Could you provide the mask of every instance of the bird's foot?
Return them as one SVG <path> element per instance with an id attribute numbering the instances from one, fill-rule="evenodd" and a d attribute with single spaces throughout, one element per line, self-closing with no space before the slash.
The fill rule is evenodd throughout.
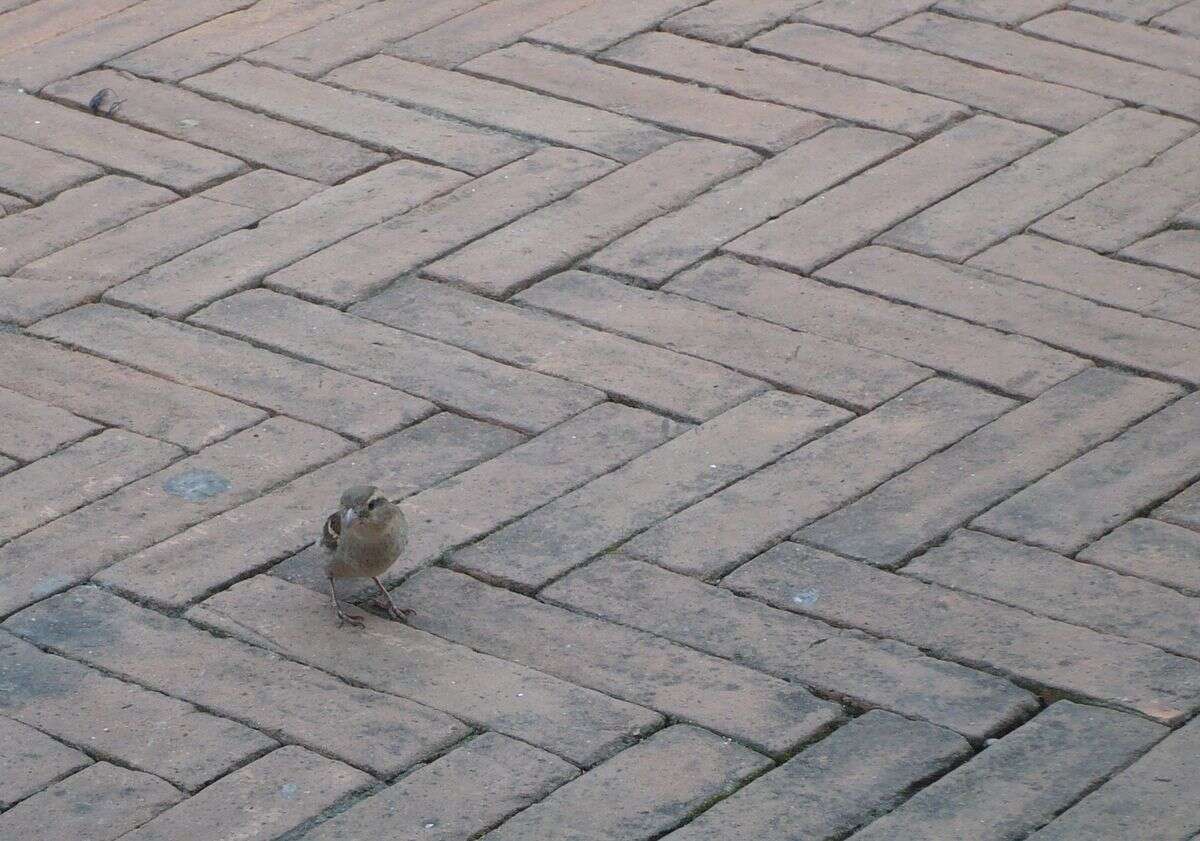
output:
<path id="1" fill-rule="evenodd" d="M 401 608 L 389 599 L 381 598 L 377 599 L 377 604 L 386 611 L 393 620 L 400 621 L 407 621 L 411 613 L 408 609 Z"/>
<path id="2" fill-rule="evenodd" d="M 346 624 L 360 629 L 365 627 L 365 623 L 363 619 L 359 617 L 353 616 L 339 609 L 337 613 L 339 628 Z"/>

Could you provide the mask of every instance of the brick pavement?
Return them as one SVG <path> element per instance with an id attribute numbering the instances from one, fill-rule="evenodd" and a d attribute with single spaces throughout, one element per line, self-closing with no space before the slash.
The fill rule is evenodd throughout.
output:
<path id="1" fill-rule="evenodd" d="M 0 839 L 671 841 L 1192 841 L 1200 836 L 1200 130 L 1200 0 L 0 0 Z M 410 546 L 385 579 L 409 624 L 385 620 L 366 586 L 344 585 L 366 628 L 336 626 L 313 540 L 341 488 L 373 481 L 409 513 Z"/>

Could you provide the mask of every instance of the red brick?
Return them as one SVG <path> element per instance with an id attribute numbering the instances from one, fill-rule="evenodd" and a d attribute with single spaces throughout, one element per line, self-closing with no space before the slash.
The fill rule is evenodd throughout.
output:
<path id="1" fill-rule="evenodd" d="M 431 415 L 436 409 L 431 403 L 370 381 L 285 356 L 224 335 L 163 319 L 156 319 L 126 309 L 100 304 L 81 307 L 40 322 L 34 329 L 37 335 L 65 342 L 77 348 L 178 381 L 329 428 L 360 440 L 370 440 Z"/>
<path id="2" fill-rule="evenodd" d="M 386 51 L 399 57 L 437 66 L 449 68 L 517 41 L 527 32 L 588 5 L 593 0 L 496 0 L 465 12 L 459 16 L 389 46 Z"/>
<path id="3" fill-rule="evenodd" d="M 1200 664 L 1153 647 L 1072 625 L 900 575 L 805 546 L 785 542 L 748 563 L 723 580 L 723 586 L 782 608 L 844 627 L 857 627 L 870 634 L 904 641 L 931 655 L 1005 675 L 1051 698 L 1067 696 L 1133 711 L 1166 724 L 1179 724 L 1200 706 Z"/>
<path id="4" fill-rule="evenodd" d="M 0 756 L 0 809 L 6 809 L 25 798 L 91 764 L 92 760 L 88 756 L 62 744 L 33 728 L 7 718 L 0 718 L 0 734 L 5 746 L 4 754 Z"/>
<path id="5" fill-rule="evenodd" d="M 850 837 L 855 841 L 889 841 L 900 838 L 922 841 L 946 838 L 970 838 L 974 841 L 1003 841 L 1020 837 L 1046 823 L 1065 807 L 1132 760 L 1164 735 L 1163 729 L 1138 718 L 1098 708 L 1082 706 L 1063 701 L 1052 706 L 1029 723 L 1000 740 L 968 762 L 922 790 L 892 812 Z"/>
<path id="6" fill-rule="evenodd" d="M 85 108 L 97 89 L 108 88 L 124 101 L 114 119 L 163 135 L 219 151 L 257 165 L 328 184 L 336 183 L 387 161 L 386 156 L 349 142 L 325 135 L 225 103 L 214 101 L 172 85 L 161 84 L 110 70 L 90 73 L 50 85 L 43 92 L 43 96 Z M 169 39 L 154 45 L 156 49 L 168 43 Z"/>
<path id="7" fill-rule="evenodd" d="M 616 0 L 616 2 L 593 3 L 525 34 L 524 40 L 547 44 L 575 52 L 594 53 L 608 48 L 638 33 L 653 29 L 665 19 L 691 8 L 702 5 L 703 0 Z"/>
<path id="8" fill-rule="evenodd" d="M 222 154 L 121 124 L 105 117 L 96 116 L 31 96 L 0 91 L 0 107 L 6 115 L 0 133 L 13 139 L 92 162 L 109 169 L 132 174 L 151 182 L 184 192 L 195 191 L 244 171 L 247 167 L 241 161 Z"/>
<path id="9" fill-rule="evenodd" d="M 335 760 L 328 759 L 297 746 L 286 746 L 233 772 L 210 785 L 186 801 L 167 810 L 124 837 L 128 841 L 176 841 L 183 838 L 233 838 L 276 837 L 295 829 L 352 794 L 369 787 L 374 781 L 372 777 Z"/>
<path id="10" fill-rule="evenodd" d="M 489 173 L 398 217 L 366 229 L 266 277 L 267 287 L 340 308 L 380 291 L 401 276 L 548 203 L 560 199 L 616 167 L 611 162 L 583 152 L 547 148 Z"/>
<path id="11" fill-rule="evenodd" d="M 1088 367 L 1090 363 L 1032 341 L 847 289 L 828 285 L 776 269 L 753 265 L 727 257 L 719 257 L 681 275 L 664 287 L 667 291 L 855 346 L 902 358 L 1022 397 L 1032 397 Z"/>
<path id="12" fill-rule="evenodd" d="M 575 383 L 498 363 L 456 348 L 337 311 L 264 290 L 254 290 L 219 301 L 192 317 L 194 322 L 287 353 L 298 355 L 330 368 L 373 379 L 471 415 L 531 432 L 540 432 L 604 400 L 602 392 Z"/>
<path id="13" fill-rule="evenodd" d="M 442 713 L 388 694 L 351 686 L 325 673 L 232 638 L 217 637 L 181 619 L 169 618 L 93 587 L 80 587 L 32 606 L 4 622 L 4 627 L 34 644 L 272 734 L 382 776 L 392 776 L 461 740 L 469 731 L 464 725 Z M 345 655 L 347 637 L 332 625 L 320 627 L 323 637 L 340 637 L 339 646 Z M 283 602 L 261 613 L 294 613 L 293 605 Z"/>
<path id="14" fill-rule="evenodd" d="M 877 710 L 853 720 L 820 742 L 711 807 L 690 824 L 666 836 L 664 841 L 735 841 L 749 837 L 785 841 L 830 841 L 842 837 L 877 814 L 899 805 L 913 788 L 944 772 L 969 754 L 969 746 L 960 738 L 944 730 Z"/>
<path id="15" fill-rule="evenodd" d="M 778 542 L 794 530 L 850 502 L 898 472 L 917 464 L 1010 409 L 1014 402 L 965 385 L 941 379 L 931 379 L 860 418 L 856 418 L 793 453 L 651 527 L 626 544 L 625 551 L 675 571 L 706 578 L 720 575 Z"/>
<path id="16" fill-rule="evenodd" d="M 1181 590 L 1192 596 L 1200 595 L 1200 564 L 1195 563 L 1200 554 L 1200 535 L 1188 528 L 1152 519 L 1134 519 L 1111 532 L 1100 540 L 1078 553 L 1077 557 L 1084 561 Z M 1170 519 L 1172 502 L 1155 511 L 1156 516 Z"/>
<path id="17" fill-rule="evenodd" d="M 769 391 L 728 411 L 493 533 L 483 540 L 453 554 L 450 564 L 479 577 L 526 591 L 536 590 L 568 571 L 726 485 L 763 467 L 848 418 L 850 414 L 810 399 Z"/>
<path id="18" fill-rule="evenodd" d="M 994 26 L 940 15 L 919 14 L 880 31 L 880 37 L 991 68 L 1078 88 L 1125 101 L 1156 108 L 1194 120 L 1200 117 L 1200 81 L 1194 78 L 1043 40 Z"/>
<path id="19" fill-rule="evenodd" d="M 728 736 L 773 755 L 787 754 L 840 721 L 841 707 L 815 698 L 800 686 L 663 640 L 650 634 L 567 611 L 509 591 L 489 586 L 468 576 L 437 568 L 424 570 L 406 580 L 395 593 L 413 612 L 412 625 L 489 654 L 515 661 L 618 698 L 655 709 L 675 720 L 695 724 Z M 477 609 L 463 612 L 452 605 L 473 604 Z"/>
<path id="20" fill-rule="evenodd" d="M 364 91 L 401 105 L 437 111 L 459 119 L 594 152 L 624 162 L 631 162 L 675 141 L 679 137 L 657 127 L 620 115 L 480 78 L 380 55 L 334 71 L 323 80 L 339 86 Z M 584 11 L 601 7 L 589 5 Z"/>
<path id="21" fill-rule="evenodd" d="M 677 130 L 770 152 L 778 152 L 830 125 L 826 118 L 771 103 L 747 100 L 676 81 L 646 75 L 579 56 L 522 43 L 475 59 L 462 66 L 467 71 L 608 110 Z"/>
<path id="22" fill-rule="evenodd" d="M 637 738 L 660 727 L 663 719 L 655 713 L 522 665 L 486 655 L 401 623 L 369 615 L 365 617 L 367 645 L 346 645 L 356 630 L 336 631 L 327 593 L 318 593 L 264 574 L 235 585 L 187 612 L 190 619 L 363 685 L 448 712 L 473 725 L 520 739 L 584 766 L 595 764 Z M 326 714 L 322 718 L 339 733 L 346 730 Z M 286 610 L 262 610 L 267 603 L 286 605 Z"/>
<path id="23" fill-rule="evenodd" d="M 506 817 L 537 802 L 579 773 L 574 766 L 548 753 L 496 733 L 485 733 L 358 803 L 302 836 L 308 841 L 342 841 L 347 838 L 429 839 L 436 841 L 472 838 L 498 824 Z"/>
<path id="24" fill-rule="evenodd" d="M 204 713 L 189 704 L 109 676 L 67 658 L 46 653 L 8 633 L 0 632 L 0 678 L 8 688 L 0 701 L 0 712 L 66 742 L 133 768 L 151 773 L 192 792 L 278 744 L 272 739 L 235 721 Z"/>
<path id="25" fill-rule="evenodd" d="M 101 175 L 102 171 L 94 165 L 47 150 L 5 137 L 0 137 L 0 187 L 31 201 L 43 202 L 58 193 Z"/>
<path id="26" fill-rule="evenodd" d="M 680 209 L 654 219 L 588 257 L 587 267 L 632 278 L 640 285 L 657 287 L 672 275 L 715 251 L 719 246 L 778 215 L 902 149 L 907 141 L 895 135 L 860 128 L 832 128 L 808 140 L 802 141 L 741 176 L 729 180 L 700 195 Z"/>
<path id="27" fill-rule="evenodd" d="M 175 444 L 194 451 L 265 419 L 266 413 L 204 391 L 153 376 L 29 336 L 0 332 L 0 385 L 95 420 Z"/>
<path id="28" fill-rule="evenodd" d="M 476 175 L 482 174 L 532 152 L 531 144 L 518 138 L 360 96 L 272 69 L 239 61 L 186 81 L 186 87 L 255 111 L 259 111 L 292 123 L 388 152 L 431 161 Z"/>
<path id="29" fill-rule="evenodd" d="M 806 273 L 861 245 L 911 215 L 1042 145 L 1051 135 L 1038 129 L 980 115 L 948 130 L 843 183 L 725 245 L 725 251 Z"/>
<path id="30" fill-rule="evenodd" d="M 533 838 L 568 837 L 582 841 L 605 841 L 619 837 L 628 841 L 650 841 L 682 822 L 714 799 L 733 791 L 748 779 L 771 766 L 769 761 L 745 747 L 694 727 L 680 724 L 664 730 L 566 784 L 487 835 L 495 841 L 522 841 Z"/>
<path id="31" fill-rule="evenodd" d="M 689 140 L 670 145 L 593 182 L 564 199 L 530 213 L 427 267 L 425 274 L 494 297 L 504 297 L 570 265 L 602 245 L 683 204 L 722 181 L 752 167 L 760 159 L 748 150 L 704 140 Z"/>
<path id="32" fill-rule="evenodd" d="M 772 53 L 960 103 L 1010 119 L 1057 131 L 1072 131 L 1115 108 L 1119 103 L 1077 89 L 998 72 L 931 53 L 871 38 L 861 38 L 845 32 L 801 24 L 786 24 L 757 37 L 748 44 L 755 50 Z M 1007 9 L 1012 0 L 1002 0 Z"/>
<path id="33" fill-rule="evenodd" d="M 668 293 L 636 289 L 613 279 L 581 272 L 567 272 L 548 279 L 515 297 L 518 302 L 580 321 L 593 327 L 708 360 L 784 388 L 857 409 L 870 409 L 929 377 L 931 372 L 889 356 L 787 328 Z"/>
<path id="34" fill-rule="evenodd" d="M 121 768 L 105 762 L 99 762 L 38 793 L 0 815 L 0 836 L 27 841 L 60 841 L 64 838 L 77 838 L 92 841 L 114 841 L 180 800 L 181 794 L 167 783 L 151 775 Z"/>
<path id="35" fill-rule="evenodd" d="M 1010 726 L 1038 708 L 1033 696 L 1001 678 L 921 655 L 920 651 L 891 641 L 885 642 L 767 606 L 755 600 L 734 596 L 727 590 L 617 555 L 601 557 L 544 589 L 538 596 L 544 601 L 644 631 L 814 689 L 823 696 L 840 699 L 864 708 L 882 707 L 955 730 L 978 742 Z"/>
<path id="36" fill-rule="evenodd" d="M 764 30 L 770 29 L 802 9 L 815 4 L 819 0 L 716 0 L 668 19 L 661 28 L 680 35 L 728 45 L 737 44 Z"/>
<path id="37" fill-rule="evenodd" d="M 101 427 L 62 409 L 7 389 L 0 388 L 0 417 L 4 417 L 4 424 L 0 428 L 0 452 L 21 462 L 33 462 L 73 442 L 101 431 Z"/>
<path id="38" fill-rule="evenodd" d="M 847 507 L 829 515 L 797 533 L 803 541 L 882 566 L 897 565 L 1042 476 L 1123 431 L 1126 427 L 1178 396 L 1177 390 L 1160 382 L 1138 378 L 1108 369 L 1090 369 L 1052 388 L 889 481 Z"/>

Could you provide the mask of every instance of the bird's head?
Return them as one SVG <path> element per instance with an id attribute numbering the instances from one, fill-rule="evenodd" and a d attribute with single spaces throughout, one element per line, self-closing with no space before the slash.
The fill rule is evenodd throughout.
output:
<path id="1" fill-rule="evenodd" d="M 394 514 L 396 507 L 377 487 L 364 485 L 352 487 L 343 493 L 340 503 L 341 507 L 342 528 L 343 532 L 355 523 L 364 523 L 376 525 L 386 524 Z"/>

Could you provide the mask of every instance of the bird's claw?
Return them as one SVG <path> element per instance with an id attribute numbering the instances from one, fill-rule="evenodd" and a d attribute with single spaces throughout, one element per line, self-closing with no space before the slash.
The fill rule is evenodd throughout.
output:
<path id="1" fill-rule="evenodd" d="M 363 619 L 355 616 L 352 616 L 340 610 L 337 612 L 338 620 L 338 626 L 341 627 L 346 624 L 347 624 L 360 629 L 365 627 L 365 623 Z"/>
<path id="2" fill-rule="evenodd" d="M 379 606 L 386 610 L 389 616 L 394 620 L 403 622 L 407 621 L 412 611 L 399 607 L 392 602 L 379 599 L 378 602 Z"/>

